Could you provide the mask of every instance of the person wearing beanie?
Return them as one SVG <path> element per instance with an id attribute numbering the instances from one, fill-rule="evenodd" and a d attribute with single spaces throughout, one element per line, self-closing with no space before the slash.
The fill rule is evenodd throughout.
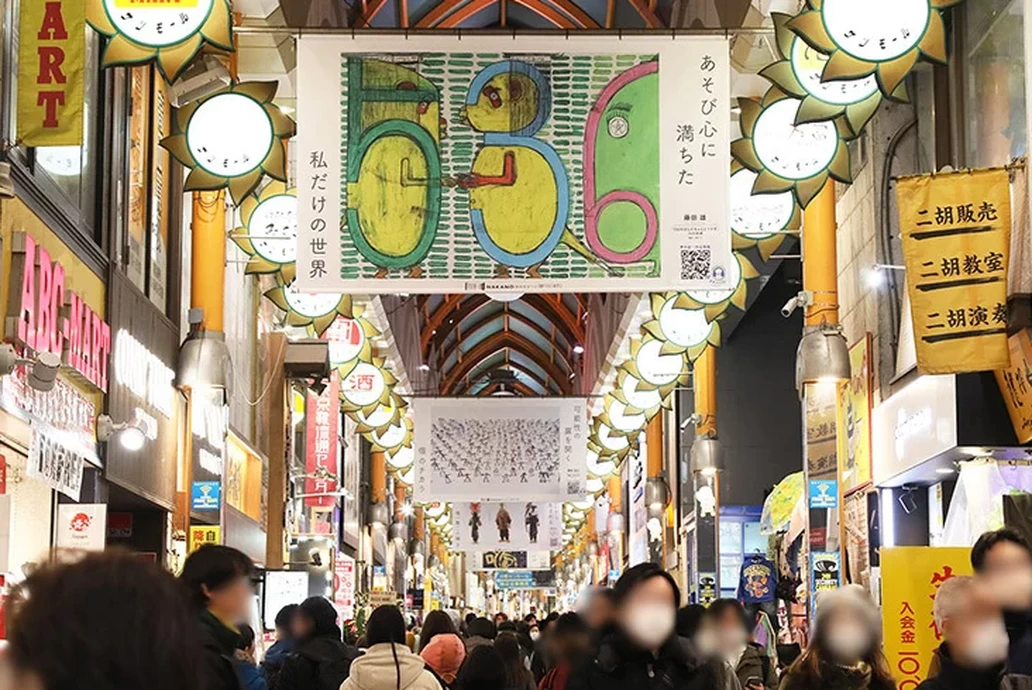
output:
<path id="1" fill-rule="evenodd" d="M 393 606 L 379 606 L 369 617 L 366 630 L 368 650 L 352 664 L 351 673 L 339 690 L 441 690 L 441 684 L 425 666 L 424 659 L 410 651 L 405 642 L 406 625 L 399 608 Z"/>
<path id="2" fill-rule="evenodd" d="M 458 672 L 466 657 L 465 645 L 456 633 L 438 633 L 424 646 L 420 654 L 426 665 L 427 669 L 431 671 L 446 690 L 454 685 Z"/>
<path id="3" fill-rule="evenodd" d="M 310 597 L 300 604 L 291 621 L 297 650 L 288 656 L 283 665 L 276 690 L 337 690 L 348 677 L 352 662 L 358 655 L 358 651 L 343 642 L 341 629 L 337 625 L 337 611 L 329 601 L 322 597 Z"/>
<path id="4" fill-rule="evenodd" d="M 817 597 L 814 633 L 805 652 L 790 667 L 781 681 L 780 690 L 895 690 L 896 686 L 881 647 L 881 621 L 879 612 L 864 590 L 859 585 L 848 585 L 837 590 L 826 592 Z"/>

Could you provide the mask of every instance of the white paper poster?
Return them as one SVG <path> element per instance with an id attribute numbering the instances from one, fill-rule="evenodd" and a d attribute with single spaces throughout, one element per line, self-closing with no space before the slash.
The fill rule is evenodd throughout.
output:
<path id="1" fill-rule="evenodd" d="M 730 109 L 730 48 L 726 37 L 555 37 L 520 35 L 506 38 L 503 51 L 497 37 L 413 36 L 394 42 L 375 36 L 308 36 L 298 38 L 298 287 L 305 292 L 448 293 L 484 292 L 650 291 L 727 288 L 732 259 L 729 227 Z"/>
<path id="2" fill-rule="evenodd" d="M 57 519 L 57 548 L 95 551 L 100 551 L 105 548 L 106 540 L 106 522 L 107 508 L 106 504 L 59 504 Z"/>
<path id="3" fill-rule="evenodd" d="M 343 553 L 337 553 L 335 567 L 335 590 L 334 601 L 342 621 L 353 619 L 355 612 L 355 587 L 356 583 L 355 560 Z"/>
<path id="4" fill-rule="evenodd" d="M 43 482 L 52 489 L 56 490 L 75 501 L 79 500 L 85 461 L 84 457 L 63 444 L 60 439 L 60 433 L 38 424 L 33 427 L 30 441 L 26 473 L 28 477 Z"/>
<path id="5" fill-rule="evenodd" d="M 562 549 L 562 503 L 508 502 L 462 502 L 452 504 L 452 518 L 454 526 L 452 549 L 459 551 L 493 549 L 519 550 Z"/>
<path id="6" fill-rule="evenodd" d="M 586 472 L 583 455 L 587 439 L 587 411 L 585 398 L 485 398 L 474 401 L 450 398 L 418 398 L 413 401 L 416 456 L 414 498 L 417 502 L 438 501 L 548 501 L 583 500 L 586 493 Z"/>
<path id="7" fill-rule="evenodd" d="M 275 630 L 275 618 L 278 612 L 285 606 L 293 604 L 298 605 L 309 596 L 309 575 L 307 571 L 288 571 L 268 570 L 266 574 L 264 588 L 264 622 L 266 629 Z"/>

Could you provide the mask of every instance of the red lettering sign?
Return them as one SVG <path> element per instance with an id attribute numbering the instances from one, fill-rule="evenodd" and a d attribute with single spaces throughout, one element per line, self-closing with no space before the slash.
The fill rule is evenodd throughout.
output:
<path id="1" fill-rule="evenodd" d="M 305 504 L 312 507 L 332 507 L 337 501 L 336 493 L 338 485 L 338 453 L 339 449 L 338 434 L 340 411 L 339 382 L 338 374 L 335 370 L 331 375 L 330 383 L 320 396 L 316 396 L 309 391 L 305 408 L 306 424 L 306 437 L 305 441 L 306 467 L 305 494 L 315 494 L 305 497 Z"/>

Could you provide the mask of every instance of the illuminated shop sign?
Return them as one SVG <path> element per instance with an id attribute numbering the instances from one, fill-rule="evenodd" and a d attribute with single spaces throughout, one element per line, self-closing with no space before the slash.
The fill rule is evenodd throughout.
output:
<path id="1" fill-rule="evenodd" d="M 114 369 L 116 382 L 127 387 L 135 396 L 145 401 L 167 418 L 171 418 L 173 414 L 174 396 L 173 382 L 175 374 L 173 370 L 135 338 L 127 330 L 119 329 L 116 335 L 114 359 Z"/>

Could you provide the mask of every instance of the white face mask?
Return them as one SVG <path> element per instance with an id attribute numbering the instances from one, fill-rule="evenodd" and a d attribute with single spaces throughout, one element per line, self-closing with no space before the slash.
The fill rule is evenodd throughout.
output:
<path id="1" fill-rule="evenodd" d="M 826 639 L 828 647 L 837 660 L 844 663 L 851 663 L 861 659 L 870 649 L 872 641 L 870 633 L 864 626 L 854 623 L 842 623 L 829 628 Z"/>
<path id="2" fill-rule="evenodd" d="M 540 637 L 540 632 L 535 630 L 530 632 L 529 635 L 532 641 L 537 641 Z"/>
<path id="3" fill-rule="evenodd" d="M 999 603 L 1005 610 L 1020 611 L 1028 608 L 1032 602 L 1032 571 L 1021 568 L 1015 568 L 991 577 L 992 590 L 996 593 Z"/>
<path id="4" fill-rule="evenodd" d="M 998 665 L 1006 660 L 1010 643 L 1008 634 L 1001 618 L 994 618 L 979 625 L 971 634 L 965 654 L 969 663 L 980 669 L 985 669 Z"/>
<path id="5" fill-rule="evenodd" d="M 737 627 L 735 628 L 725 629 L 721 630 L 720 637 L 721 644 L 725 652 L 729 653 L 739 651 L 747 644 L 748 636 L 745 630 Z"/>
<path id="6" fill-rule="evenodd" d="M 695 634 L 694 641 L 695 646 L 700 655 L 704 658 L 709 658 L 715 656 L 718 651 L 718 638 L 714 631 L 708 629 L 704 629 Z"/>
<path id="7" fill-rule="evenodd" d="M 676 619 L 676 612 L 673 606 L 656 603 L 647 603 L 636 607 L 624 618 L 623 623 L 627 634 L 632 640 L 645 649 L 653 649 L 659 647 L 670 637 L 674 630 Z"/>

